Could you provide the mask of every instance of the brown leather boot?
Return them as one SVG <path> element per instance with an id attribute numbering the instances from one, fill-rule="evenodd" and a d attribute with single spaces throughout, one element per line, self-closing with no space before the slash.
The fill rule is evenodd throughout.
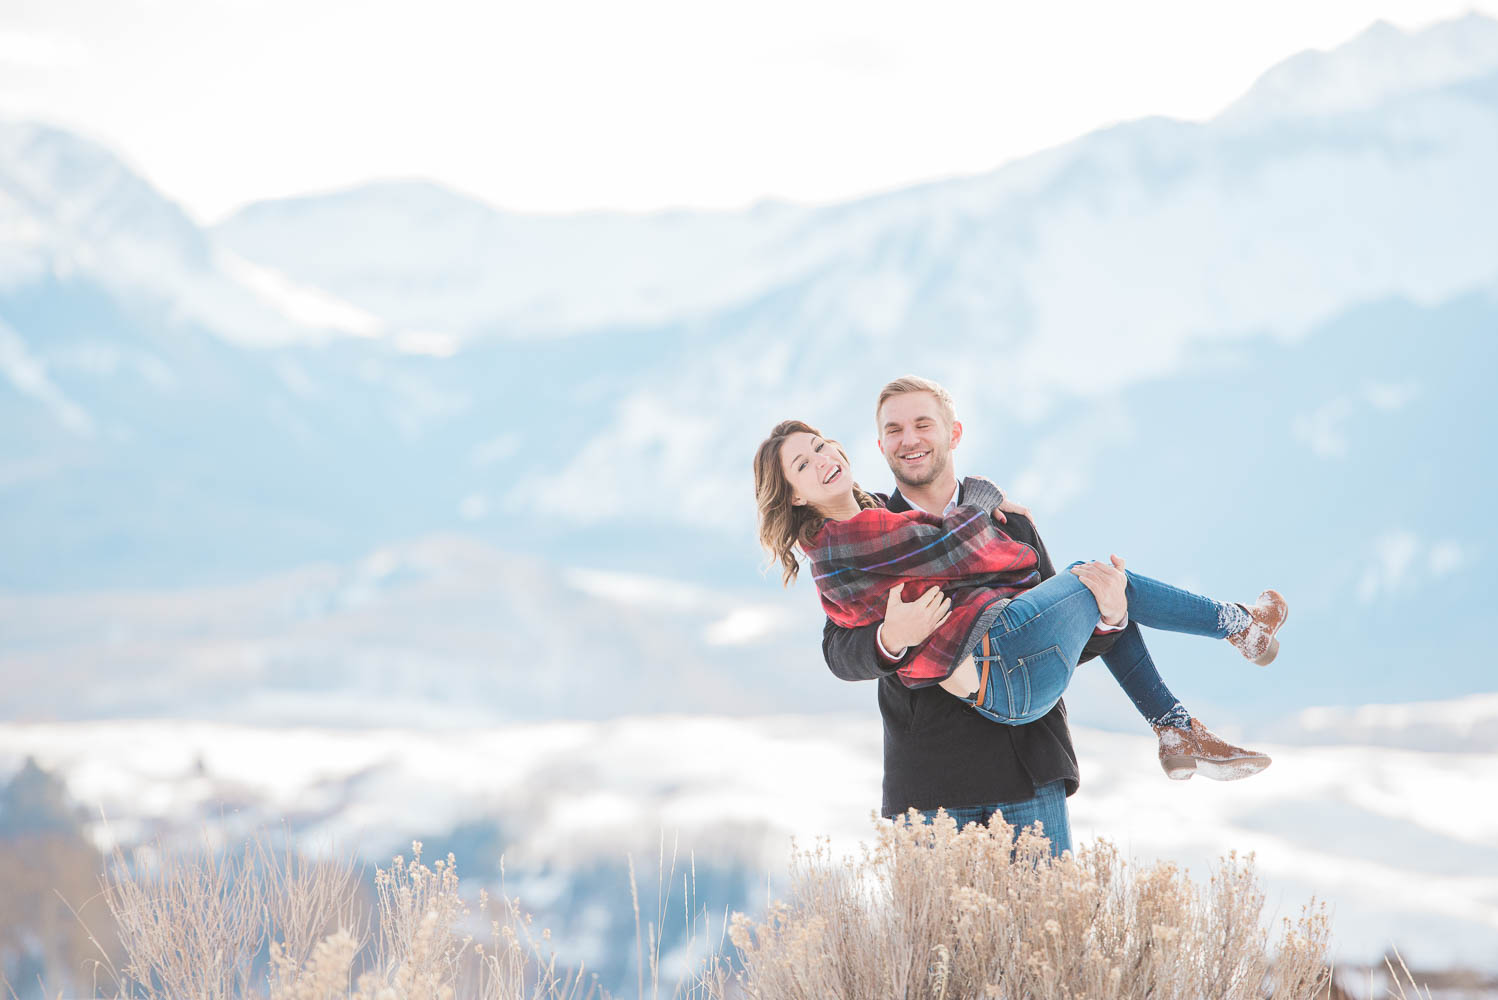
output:
<path id="1" fill-rule="evenodd" d="M 1288 605 L 1282 596 L 1274 590 L 1265 590 L 1259 596 L 1257 604 L 1247 607 L 1251 622 L 1247 628 L 1227 637 L 1227 641 L 1237 647 L 1244 657 L 1258 665 L 1265 666 L 1274 660 L 1279 650 L 1279 643 L 1275 635 L 1288 616 Z"/>
<path id="2" fill-rule="evenodd" d="M 1193 717 L 1188 728 L 1161 726 L 1153 727 L 1159 740 L 1159 759 L 1163 770 L 1171 780 L 1187 780 L 1197 773 L 1212 780 L 1227 781 L 1248 777 L 1268 767 L 1272 759 L 1267 755 L 1231 745 L 1219 738 Z"/>

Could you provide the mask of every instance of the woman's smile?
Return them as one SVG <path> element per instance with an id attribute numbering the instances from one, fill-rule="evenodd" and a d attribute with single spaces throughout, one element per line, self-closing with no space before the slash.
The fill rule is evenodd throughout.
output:
<path id="1" fill-rule="evenodd" d="M 795 495 L 794 504 L 809 504 L 821 510 L 845 506 L 845 502 L 851 498 L 853 483 L 849 464 L 845 455 L 837 445 L 811 433 L 799 432 L 786 437 L 781 449 L 782 470 Z"/>

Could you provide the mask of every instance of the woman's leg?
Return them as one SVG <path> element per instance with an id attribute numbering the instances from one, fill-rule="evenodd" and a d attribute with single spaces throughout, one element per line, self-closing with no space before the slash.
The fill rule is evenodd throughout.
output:
<path id="1" fill-rule="evenodd" d="M 1075 575 L 1064 571 L 1010 600 L 987 635 L 987 649 L 982 642 L 973 652 L 981 673 L 986 665 L 987 671 L 977 699 L 966 699 L 986 717 L 1009 725 L 1022 725 L 1040 718 L 1052 709 L 1068 685 L 1083 650 L 1098 621 L 1098 602 Z"/>
<path id="2" fill-rule="evenodd" d="M 1062 695 L 1098 621 L 1097 601 L 1072 573 L 1064 572 L 1011 599 L 991 633 L 988 656 L 975 649 L 980 671 L 985 660 L 990 669 L 981 710 L 995 720 L 1020 725 L 1045 715 Z M 1249 616 L 1237 605 L 1225 605 L 1130 572 L 1126 586 L 1131 622 L 1102 659 L 1144 719 L 1153 726 L 1188 726 L 1190 714 L 1164 683 L 1151 658 L 1137 624 L 1221 637 L 1246 625 Z"/>
<path id="3" fill-rule="evenodd" d="M 1165 684 L 1154 664 L 1137 623 L 1131 621 L 1101 658 L 1119 685 L 1129 697 L 1144 720 L 1153 727 L 1189 727 L 1191 715 Z"/>
<path id="4" fill-rule="evenodd" d="M 978 650 L 979 665 L 989 662 L 989 676 L 980 710 L 995 720 L 1019 725 L 1047 714 L 1064 692 L 1099 619 L 1096 600 L 1072 573 L 1061 573 L 1011 600 L 990 636 L 990 654 L 986 657 Z M 1139 628 L 1132 622 L 1101 658 L 1149 725 L 1183 726 L 1189 724 L 1190 715 L 1164 683 L 1151 658 Z"/>
<path id="5" fill-rule="evenodd" d="M 1130 620 L 1146 626 L 1163 630 L 1222 639 L 1246 630 L 1253 621 L 1248 611 L 1240 604 L 1220 602 L 1126 570 L 1126 585 L 1127 613 Z"/>
<path id="6" fill-rule="evenodd" d="M 1129 572 L 1127 584 L 1131 622 L 1103 658 L 1110 671 L 1160 738 L 1159 761 L 1169 777 L 1179 780 L 1200 773 L 1217 780 L 1231 780 L 1255 774 L 1270 764 L 1268 756 L 1224 743 L 1192 717 L 1163 683 L 1146 647 L 1138 624 L 1222 638 L 1243 631 L 1254 619 L 1239 605 L 1225 605 Z M 987 678 L 977 699 L 967 699 L 980 713 L 997 722 L 1018 725 L 1037 720 L 1052 709 L 1068 685 L 1083 650 L 1098 621 L 1097 601 L 1076 576 L 1066 571 L 1011 600 L 974 656 L 988 666 Z"/>

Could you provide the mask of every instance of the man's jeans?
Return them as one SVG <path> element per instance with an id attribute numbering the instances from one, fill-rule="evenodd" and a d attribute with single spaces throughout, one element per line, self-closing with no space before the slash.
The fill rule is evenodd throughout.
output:
<path id="1" fill-rule="evenodd" d="M 946 812 L 956 823 L 959 830 L 974 822 L 986 826 L 991 816 L 999 812 L 1005 821 L 1013 826 L 1015 838 L 1023 830 L 1037 821 L 1041 822 L 1044 834 L 1049 838 L 1052 857 L 1060 857 L 1061 853 L 1072 848 L 1071 837 L 1064 782 L 1059 779 L 1041 787 L 1034 797 L 1022 801 L 975 806 L 946 808 Z M 936 809 L 921 813 L 926 823 L 930 823 L 936 818 Z"/>
<path id="2" fill-rule="evenodd" d="M 989 665 L 989 676 L 981 703 L 969 701 L 983 716 L 1004 724 L 1021 725 L 1040 719 L 1052 709 L 1065 691 L 1099 616 L 1097 601 L 1076 575 L 1064 571 L 1010 600 L 989 632 L 990 655 L 983 655 L 981 642 L 973 651 L 981 673 L 985 660 Z M 1132 624 L 1221 639 L 1247 626 L 1251 620 L 1239 605 L 1223 604 L 1128 571 L 1126 575 L 1127 614 Z M 1136 628 L 1114 645 L 1119 656 L 1106 655 L 1111 671 L 1150 722 L 1174 703 L 1149 658 Z"/>

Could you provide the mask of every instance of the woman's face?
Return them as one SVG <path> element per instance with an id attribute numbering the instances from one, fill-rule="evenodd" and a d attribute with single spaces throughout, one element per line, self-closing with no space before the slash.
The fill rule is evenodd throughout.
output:
<path id="1" fill-rule="evenodd" d="M 818 508 L 825 508 L 832 500 L 841 498 L 851 493 L 853 480 L 847 459 L 836 445 L 808 432 L 798 432 L 789 436 L 782 444 L 780 455 L 782 471 L 793 492 L 793 505 L 809 504 Z"/>

